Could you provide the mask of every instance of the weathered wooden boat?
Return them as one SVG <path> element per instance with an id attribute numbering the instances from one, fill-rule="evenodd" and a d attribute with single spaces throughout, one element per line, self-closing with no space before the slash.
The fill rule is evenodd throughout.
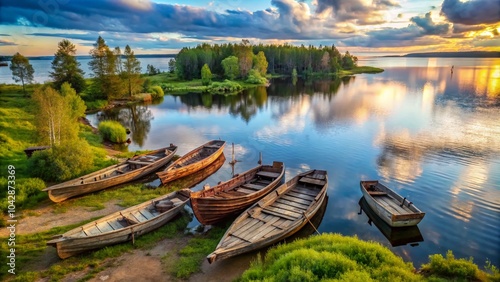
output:
<path id="1" fill-rule="evenodd" d="M 326 197 L 326 193 L 328 185 L 327 172 L 322 170 L 312 170 L 300 174 L 278 187 L 245 211 L 236 219 L 226 232 L 219 243 L 214 252 L 207 256 L 208 261 L 211 263 L 217 260 L 225 259 L 240 254 L 259 249 L 282 240 L 290 236 L 307 224 L 311 224 L 310 219 L 317 213 Z"/>
<path id="2" fill-rule="evenodd" d="M 84 252 L 101 248 L 110 245 L 128 241 L 134 242 L 135 238 L 147 233 L 164 225 L 178 214 L 189 199 L 189 189 L 183 189 L 154 199 L 112 214 L 95 221 L 73 229 L 47 242 L 47 245 L 53 246 L 57 248 L 58 256 L 63 259 Z"/>
<path id="3" fill-rule="evenodd" d="M 133 157 L 123 162 L 97 171 L 78 178 L 45 188 L 43 191 L 47 191 L 50 199 L 55 202 L 60 202 L 69 198 L 105 189 L 117 185 L 138 179 L 148 174 L 152 173 L 169 162 L 173 157 L 177 150 L 177 146 L 171 144 L 169 147 L 162 148 L 151 152 Z"/>
<path id="4" fill-rule="evenodd" d="M 374 223 L 375 227 L 384 235 L 393 247 L 405 245 L 409 244 L 412 246 L 418 245 L 418 243 L 424 241 L 423 237 L 417 225 L 405 227 L 391 227 L 376 214 L 368 204 L 366 200 L 363 195 L 359 201 L 360 211 L 360 215 L 363 211 L 368 218 L 368 224 L 371 225 Z"/>
<path id="5" fill-rule="evenodd" d="M 169 183 L 169 185 L 176 187 L 182 187 L 191 188 L 197 185 L 219 170 L 224 163 L 226 159 L 223 153 L 218 159 L 208 166 L 190 175 L 180 178 Z"/>
<path id="6" fill-rule="evenodd" d="M 423 218 L 426 215 L 416 207 L 412 202 L 407 200 L 386 186 L 375 180 L 372 181 L 360 181 L 360 187 L 363 195 L 368 204 L 377 215 L 389 225 L 392 227 L 396 227 L 413 226 L 419 223 Z"/>
<path id="7" fill-rule="evenodd" d="M 191 193 L 191 204 L 193 211 L 199 222 L 205 225 L 213 224 L 231 215 L 237 215 L 254 203 L 266 195 L 278 185 L 279 185 L 284 175 L 285 169 L 283 163 L 274 161 L 272 165 L 260 165 L 236 176 L 229 180 L 207 189 Z"/>
<path id="8" fill-rule="evenodd" d="M 175 161 L 164 170 L 157 173 L 163 185 L 176 179 L 182 178 L 210 165 L 212 163 L 223 153 L 224 147 L 226 142 L 221 140 L 212 140 L 198 147 Z"/>

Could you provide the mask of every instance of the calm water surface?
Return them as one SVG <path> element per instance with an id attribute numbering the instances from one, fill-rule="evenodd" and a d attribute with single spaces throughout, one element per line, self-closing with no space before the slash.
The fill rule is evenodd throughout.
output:
<path id="1" fill-rule="evenodd" d="M 244 171 L 256 165 L 261 151 L 265 162 L 276 160 L 285 162 L 287 180 L 299 172 L 313 168 L 327 170 L 329 175 L 329 199 L 325 214 L 319 228 L 319 232 L 334 232 L 380 242 L 407 260 L 413 261 L 416 267 L 427 261 L 430 254 L 441 253 L 452 250 L 457 257 L 473 257 L 481 267 L 487 259 L 500 266 L 500 59 L 434 59 L 376 58 L 362 60 L 360 64 L 384 67 L 385 72 L 373 75 L 365 74 L 340 80 L 322 79 L 307 81 L 273 80 L 270 87 L 253 89 L 234 96 L 191 94 L 179 96 L 167 96 L 160 104 L 136 106 L 87 116 L 94 125 L 106 118 L 117 119 L 132 130 L 130 150 L 153 149 L 173 143 L 179 145 L 178 153 L 183 154 L 209 140 L 221 138 L 229 143 L 225 151 L 227 160 L 220 170 L 193 189 L 200 189 L 204 183 L 214 184 L 231 176 L 231 143 L 235 143 L 235 157 L 239 161 L 234 168 L 235 173 Z M 394 247 L 374 223 L 370 225 L 366 213 L 358 214 L 361 195 L 359 184 L 360 179 L 379 179 L 416 204 L 426 215 L 422 222 L 407 236 L 417 243 Z M 399 245 L 407 234 L 392 229 L 393 245 Z M 423 241 L 414 238 L 415 232 L 420 233 Z M 449 72 L 453 64 L 455 72 Z"/>

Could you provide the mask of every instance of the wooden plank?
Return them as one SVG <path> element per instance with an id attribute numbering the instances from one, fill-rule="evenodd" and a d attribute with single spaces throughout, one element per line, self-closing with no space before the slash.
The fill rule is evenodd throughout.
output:
<path id="1" fill-rule="evenodd" d="M 269 184 L 273 181 L 264 179 L 260 179 L 254 182 L 253 183 L 253 184 L 257 184 L 265 186 L 269 185 Z"/>
<path id="2" fill-rule="evenodd" d="M 325 183 L 325 181 L 323 180 L 316 179 L 307 177 L 303 177 L 299 179 L 299 182 L 307 183 L 315 185 L 323 186 Z"/>
<path id="3" fill-rule="evenodd" d="M 134 217 L 139 221 L 137 222 L 143 222 L 148 220 L 147 218 L 143 216 L 140 212 L 136 211 L 132 212 L 129 214 L 132 215 Z"/>
<path id="4" fill-rule="evenodd" d="M 388 194 L 386 192 L 378 191 L 368 191 L 368 193 L 372 196 L 384 196 Z"/>
<path id="5" fill-rule="evenodd" d="M 107 224 L 110 224 L 115 230 L 122 229 L 124 226 L 120 224 L 117 220 L 111 220 L 107 222 L 109 223 Z"/>
<path id="6" fill-rule="evenodd" d="M 299 208 L 289 205 L 276 202 L 269 206 L 279 208 L 290 211 L 295 212 L 301 214 L 302 214 L 303 211 L 307 210 L 308 207 L 307 207 L 303 209 Z"/>
<path id="7" fill-rule="evenodd" d="M 290 224 L 292 224 L 293 221 L 288 219 L 282 218 L 280 218 L 277 222 L 273 224 L 274 226 L 282 229 L 286 229 Z"/>
<path id="8" fill-rule="evenodd" d="M 236 234 L 232 234 L 233 236 L 237 236 L 237 237 L 246 241 L 249 241 L 244 238 L 247 238 L 249 234 L 255 234 L 256 230 L 260 230 L 258 229 L 265 224 L 263 221 L 258 221 L 258 223 L 254 225 L 253 226 L 253 227 L 248 229 L 241 233 Z"/>
<path id="9" fill-rule="evenodd" d="M 225 192 L 232 195 L 235 196 L 233 197 L 244 196 L 248 194 L 248 193 L 241 192 L 238 188 L 238 190 L 232 190 Z"/>
<path id="10" fill-rule="evenodd" d="M 300 187 L 297 186 L 290 191 L 293 191 L 299 193 L 308 195 L 314 197 L 315 197 L 319 194 L 320 190 L 319 189 L 315 190 L 309 189 L 310 188 Z"/>
<path id="11" fill-rule="evenodd" d="M 325 179 L 325 174 L 319 173 L 314 173 L 312 176 L 312 178 L 318 179 L 322 180 Z"/>
<path id="12" fill-rule="evenodd" d="M 253 184 L 249 183 L 245 183 L 247 184 L 243 184 L 242 187 L 256 190 L 260 190 L 266 186 Z"/>
<path id="13" fill-rule="evenodd" d="M 87 229 L 85 229 L 85 233 L 89 236 L 94 235 L 98 235 L 102 234 L 99 229 L 98 230 L 96 226 L 92 226 Z"/>
<path id="14" fill-rule="evenodd" d="M 272 220 L 271 220 L 253 232 L 254 233 L 250 234 L 254 236 L 245 237 L 246 240 L 250 242 L 255 242 L 255 240 L 256 240 L 263 237 L 269 233 L 276 229 L 276 227 L 272 225 L 274 223 L 280 219 L 277 217 L 276 217 Z"/>
<path id="15" fill-rule="evenodd" d="M 285 194 L 280 197 L 280 199 L 286 200 L 288 201 L 297 203 L 302 204 L 309 206 L 311 202 L 311 200 L 299 198 L 298 197 L 294 197 L 290 195 Z"/>
<path id="16" fill-rule="evenodd" d="M 248 230 L 249 229 L 253 228 L 254 226 L 260 222 L 260 223 L 263 222 L 257 219 L 253 218 L 251 220 L 244 225 L 242 225 L 244 226 L 236 231 L 237 232 L 232 233 L 238 235 Z"/>
<path id="17" fill-rule="evenodd" d="M 128 160 L 130 161 L 126 161 L 131 164 L 145 165 L 149 165 L 152 163 L 148 162 L 144 162 L 138 161 Z"/>
<path id="18" fill-rule="evenodd" d="M 142 209 L 144 210 L 139 210 L 139 211 L 141 214 L 142 215 L 148 220 L 149 220 L 155 217 L 154 216 L 154 215 L 150 213 L 147 209 Z"/>
<path id="19" fill-rule="evenodd" d="M 285 215 L 281 213 L 273 211 L 274 210 L 263 209 L 262 212 L 265 213 L 285 219 L 292 221 L 294 221 L 297 219 L 291 216 Z"/>
<path id="20" fill-rule="evenodd" d="M 251 190 L 243 188 L 238 188 L 237 191 L 240 192 L 247 194 L 251 194 L 256 192 L 253 190 Z"/>
<path id="21" fill-rule="evenodd" d="M 107 222 L 102 222 L 96 225 L 96 227 L 103 233 L 105 233 L 110 232 L 114 230 Z"/>
<path id="22" fill-rule="evenodd" d="M 274 215 L 282 217 L 293 220 L 300 217 L 301 215 L 301 214 L 294 212 L 290 211 L 275 207 L 267 206 L 262 210 L 267 212 L 268 211 L 274 213 Z"/>
<path id="23" fill-rule="evenodd" d="M 308 200 L 313 201 L 315 197 L 314 197 L 300 193 L 293 191 L 288 191 L 286 194 L 291 196 L 303 199 L 307 199 Z"/>
<path id="24" fill-rule="evenodd" d="M 234 196 L 228 193 L 224 192 L 218 192 L 216 195 L 216 196 L 228 199 L 234 198 Z"/>
<path id="25" fill-rule="evenodd" d="M 256 173 L 256 175 L 265 177 L 276 178 L 281 174 L 279 173 L 264 171 L 260 171 Z"/>
<path id="26" fill-rule="evenodd" d="M 282 198 L 277 199 L 276 202 L 279 203 L 292 206 L 295 207 L 305 210 L 307 210 L 309 207 L 309 205 L 307 205 L 299 203 L 292 201 L 287 200 Z"/>

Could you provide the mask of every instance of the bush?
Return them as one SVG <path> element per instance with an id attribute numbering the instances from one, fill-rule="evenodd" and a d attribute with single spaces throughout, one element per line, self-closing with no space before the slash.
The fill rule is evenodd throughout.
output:
<path id="1" fill-rule="evenodd" d="M 148 92 L 150 92 L 154 100 L 155 99 L 162 98 L 164 96 L 164 92 L 162 88 L 159 86 L 152 86 L 149 90 Z"/>
<path id="2" fill-rule="evenodd" d="M 15 205 L 17 209 L 18 209 L 37 203 L 43 199 L 47 198 L 47 194 L 42 191 L 46 186 L 42 180 L 38 178 L 21 178 L 16 180 L 16 184 Z M 9 203 L 5 200 L 0 202 L 0 207 L 2 211 L 7 212 Z M 0 178 L 0 183 L 1 187 L 7 187 L 8 182 L 7 178 Z M 5 189 L 5 199 L 8 199 L 7 189 Z"/>
<path id="3" fill-rule="evenodd" d="M 239 83 L 225 79 L 223 82 L 214 82 L 207 88 L 208 92 L 220 92 L 224 93 L 229 92 L 229 93 L 242 91 L 243 88 Z"/>
<path id="4" fill-rule="evenodd" d="M 257 84 L 267 84 L 268 82 L 268 80 L 264 77 L 262 77 L 260 73 L 256 70 L 255 69 L 251 69 L 248 76 L 247 81 L 248 83 Z"/>
<path id="5" fill-rule="evenodd" d="M 32 176 L 41 178 L 46 181 L 65 181 L 79 176 L 85 173 L 93 167 L 94 160 L 91 146 L 84 140 L 75 140 L 71 141 L 66 141 L 47 150 L 34 152 L 32 156 L 28 161 L 28 168 L 32 175 Z"/>
<path id="6" fill-rule="evenodd" d="M 104 121 L 100 123 L 99 124 L 98 129 L 104 139 L 115 143 L 124 143 L 127 139 L 126 129 L 118 122 L 116 121 L 112 121 L 108 120 L 110 121 Z"/>
<path id="7" fill-rule="evenodd" d="M 241 281 L 320 281 L 331 279 L 343 281 L 421 281 L 422 277 L 414 273 L 414 269 L 412 265 L 404 261 L 389 250 L 378 243 L 362 241 L 354 237 L 347 237 L 337 234 L 324 234 L 299 240 L 273 248 L 267 254 L 264 261 L 253 262 L 251 267 L 242 274 Z"/>
<path id="8" fill-rule="evenodd" d="M 445 258 L 440 254 L 436 254 L 429 256 L 429 263 L 422 265 L 422 272 L 428 275 L 432 278 L 443 278 L 451 280 L 458 280 L 462 279 L 470 281 L 475 280 L 481 281 L 481 273 L 477 265 L 473 263 L 472 258 L 468 259 L 455 259 L 452 251 L 448 251 Z"/>

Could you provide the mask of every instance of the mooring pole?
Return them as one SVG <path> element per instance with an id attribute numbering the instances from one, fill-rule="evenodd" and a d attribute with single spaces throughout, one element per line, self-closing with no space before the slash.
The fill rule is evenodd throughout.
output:
<path id="1" fill-rule="evenodd" d="M 259 152 L 259 159 L 258 164 L 261 165 L 262 163 L 262 152 Z"/>

